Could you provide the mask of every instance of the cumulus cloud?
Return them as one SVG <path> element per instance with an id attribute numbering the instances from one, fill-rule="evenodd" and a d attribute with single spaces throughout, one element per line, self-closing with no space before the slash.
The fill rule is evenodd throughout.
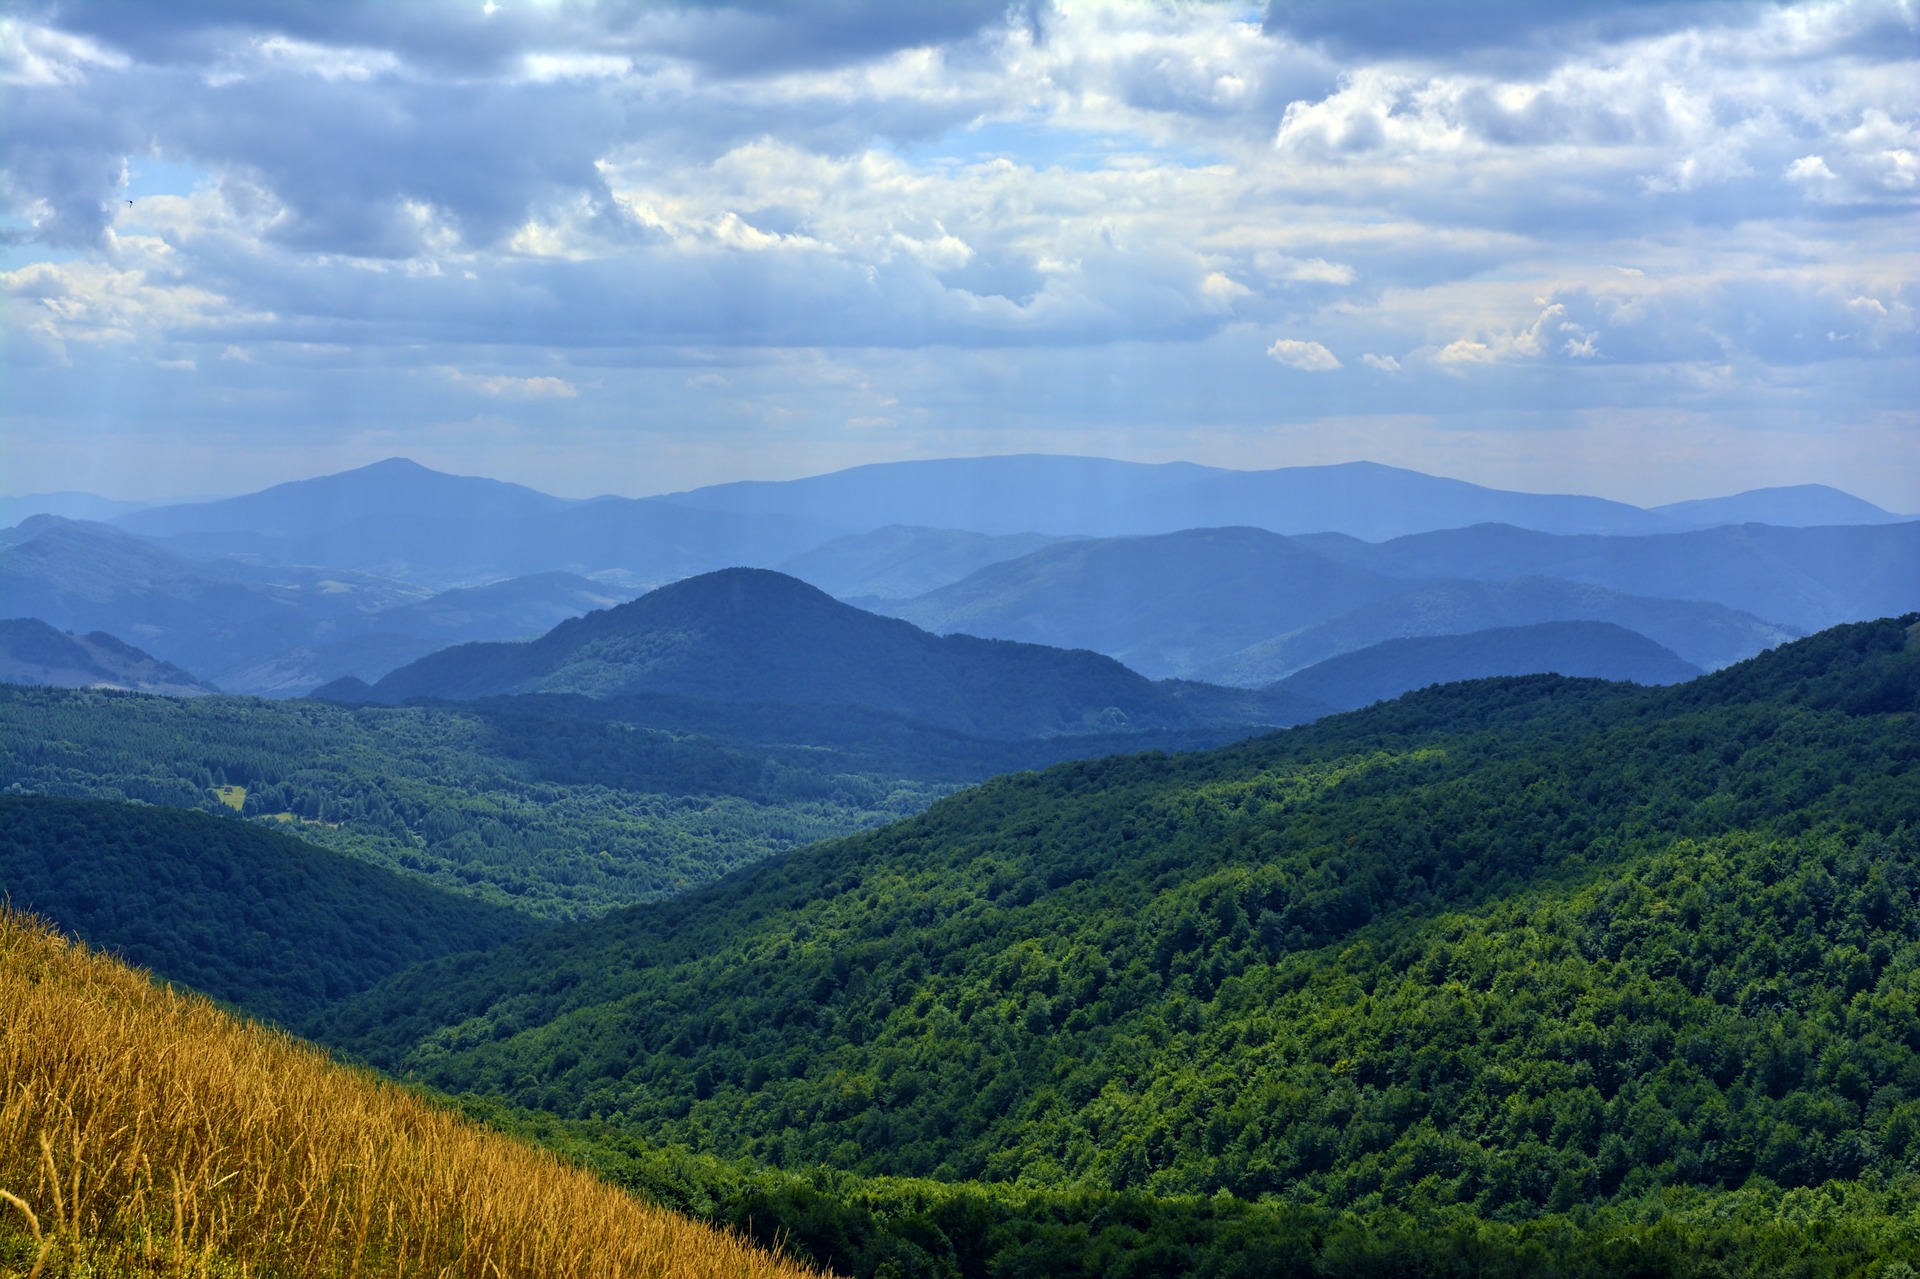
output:
<path id="1" fill-rule="evenodd" d="M 1494 6 L 1467 16 L 1293 0 L 1266 10 L 1112 0 L 779 3 L 493 6 L 461 2 L 127 6 L 107 0 L 66 0 L 0 18 L 9 125 L 0 135 L 0 223 L 10 326 L 44 363 L 43 403 L 57 407 L 106 361 L 197 361 L 199 385 L 243 379 L 250 395 L 311 366 L 460 371 L 410 380 L 461 400 L 575 397 L 607 368 L 656 369 L 694 422 L 753 412 L 788 423 L 887 419 L 901 433 L 978 420 L 971 397 L 1058 388 L 1049 421 L 1112 421 L 1111 361 L 1160 375 L 1251 421 L 1270 382 L 1259 353 L 1301 372 L 1339 369 L 1338 350 L 1385 377 L 1294 380 L 1286 412 L 1422 413 L 1441 402 L 1503 402 L 1555 368 L 1555 403 L 1569 413 L 1685 395 L 1746 421 L 1756 387 L 1811 384 L 1810 365 L 1846 362 L 1831 415 L 1901 412 L 1915 365 L 1912 217 L 1920 208 L 1913 12 L 1901 2 Z M 871 368 L 912 363 L 927 402 L 880 408 L 837 383 L 804 380 L 780 397 L 741 368 L 801 352 Z M 1186 418 L 1148 386 L 1121 398 Z"/>
<path id="2" fill-rule="evenodd" d="M 1282 338 L 1275 340 L 1267 349 L 1267 355 L 1277 362 L 1306 372 L 1326 372 L 1342 367 L 1341 363 L 1329 349 L 1318 341 Z"/>

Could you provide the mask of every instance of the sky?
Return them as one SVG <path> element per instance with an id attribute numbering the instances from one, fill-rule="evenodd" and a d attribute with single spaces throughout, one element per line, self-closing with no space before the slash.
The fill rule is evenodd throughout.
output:
<path id="1" fill-rule="evenodd" d="M 1056 0 L 748 0 L 727 4 L 393 0 L 10 1 L 0 8 L 0 493 L 79 490 L 132 499 L 239 492 L 396 456 L 575 496 L 658 493 L 738 478 L 778 479 L 907 458 L 1043 452 L 1258 468 L 1366 459 L 1513 489 L 1592 493 L 1646 505 L 1779 484 L 1826 482 L 1903 513 L 1920 511 L 1920 9 L 1913 0 L 1800 3 L 1279 0 L 1255 4 Z"/>

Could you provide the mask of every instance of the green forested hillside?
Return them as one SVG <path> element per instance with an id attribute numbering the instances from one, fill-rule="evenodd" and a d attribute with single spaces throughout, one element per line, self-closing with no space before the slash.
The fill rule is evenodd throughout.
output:
<path id="1" fill-rule="evenodd" d="M 350 708 L 318 703 L 214 697 L 180 700 L 103 692 L 0 685 L 0 786 L 33 792 L 219 811 L 218 787 L 249 816 L 277 819 L 302 837 L 393 870 L 542 916 L 563 918 L 675 892 L 782 849 L 876 825 L 919 810 L 963 780 L 890 769 L 873 755 L 851 763 L 833 750 L 741 742 L 633 724 L 499 708 Z"/>
<path id="2" fill-rule="evenodd" d="M 481 960 L 426 965 L 328 1013 L 321 1037 L 442 1089 L 467 1090 L 726 1156 L 899 1175 L 1191 1195 L 1222 1192 L 1358 1213 L 1455 1211 L 1510 1222 L 1678 1191 L 1885 1182 L 1920 1170 L 1920 802 L 1914 618 L 1840 628 L 1673 690 L 1638 690 L 1544 676 L 1456 685 L 1206 755 L 1108 758 L 990 782 L 886 830 L 788 854 L 710 888 L 510 945 Z"/>
<path id="3" fill-rule="evenodd" d="M 524 914 L 449 893 L 244 821 L 145 805 L 0 793 L 0 895 L 15 909 L 32 911 L 99 949 L 265 1017 L 298 1020 L 407 966 L 447 953 L 485 948 L 530 931 L 534 924 Z"/>
<path id="4" fill-rule="evenodd" d="M 1239 735 L 1231 729 L 992 742 L 871 710 L 705 701 L 656 695 L 619 699 L 537 696 L 451 706 L 365 707 L 218 697 L 184 700 L 0 684 L 0 788 L 219 811 L 236 802 L 247 816 L 279 821 L 304 838 L 395 870 L 544 917 L 576 916 L 676 892 L 782 849 L 879 825 L 919 811 L 940 795 L 997 773 L 1145 744 L 1212 745 Z"/>

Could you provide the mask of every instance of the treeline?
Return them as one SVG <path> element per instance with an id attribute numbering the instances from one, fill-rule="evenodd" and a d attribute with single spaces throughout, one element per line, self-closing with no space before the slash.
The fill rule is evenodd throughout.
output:
<path id="1" fill-rule="evenodd" d="M 855 1279 L 1369 1279 L 1384 1274 L 1406 1279 L 1724 1279 L 1905 1279 L 1920 1259 L 1911 1206 L 1920 1199 L 1920 1176 L 1909 1173 L 1790 1190 L 1757 1178 L 1734 1193 L 1676 1189 L 1514 1221 L 1490 1221 L 1463 1207 L 1347 1210 L 1223 1194 L 1169 1197 L 1140 1192 L 872 1177 L 832 1169 L 782 1170 L 655 1145 L 602 1123 L 560 1120 L 469 1095 L 454 1100 L 468 1115 L 545 1146 L 648 1199 Z"/>

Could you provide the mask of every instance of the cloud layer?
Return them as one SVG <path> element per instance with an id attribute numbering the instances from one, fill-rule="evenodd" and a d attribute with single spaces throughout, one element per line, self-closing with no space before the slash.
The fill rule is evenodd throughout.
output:
<path id="1" fill-rule="evenodd" d="M 1263 466 L 1362 455 L 1493 482 L 1665 501 L 1745 484 L 1824 479 L 1896 507 L 1920 508 L 1910 446 L 1916 435 L 1916 15 L 1912 3 L 1485 5 L 1482 23 L 1383 22 L 1364 5 L 1057 3 L 610 5 L 556 2 L 143 5 L 99 0 L 14 8 L 0 23 L 10 486 L 215 491 L 402 451 L 460 469 L 521 472 L 562 491 L 648 491 L 737 474 L 792 474 L 889 457 L 1036 448 Z"/>

